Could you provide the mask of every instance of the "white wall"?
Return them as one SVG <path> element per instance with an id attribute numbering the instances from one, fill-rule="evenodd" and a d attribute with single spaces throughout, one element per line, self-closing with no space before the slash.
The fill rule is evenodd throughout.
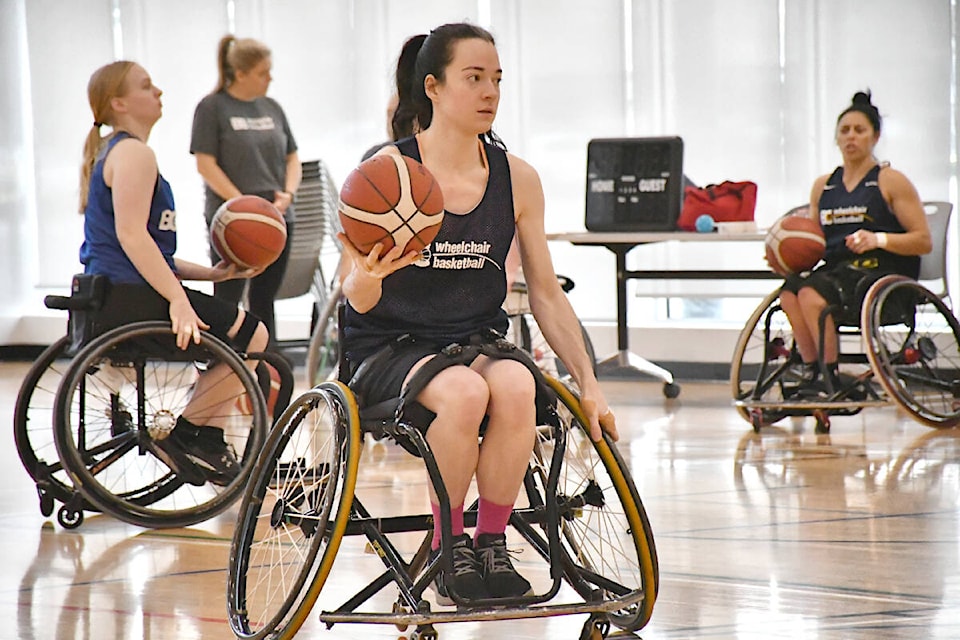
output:
<path id="1" fill-rule="evenodd" d="M 529 160 L 541 173 L 548 205 L 548 232 L 583 229 L 585 145 L 593 137 L 678 134 L 685 139 L 685 172 L 700 183 L 750 179 L 760 184 L 757 217 L 762 224 L 807 198 L 811 181 L 840 161 L 832 140 L 834 121 L 856 90 L 870 87 L 886 123 L 878 154 L 912 177 L 924 198 L 956 201 L 956 0 L 521 0 L 205 0 L 0 0 L 0 172 L 0 263 L 5 268 L 0 290 L 8 303 L 0 313 L 0 344 L 49 341 L 62 331 L 62 321 L 34 322 L 44 291 L 65 288 L 76 269 L 82 219 L 75 213 L 80 146 L 91 122 L 84 89 L 91 71 L 118 56 L 142 62 L 164 92 L 164 116 L 150 137 L 164 174 L 173 184 L 178 206 L 182 256 L 205 260 L 201 183 L 188 148 L 193 106 L 216 83 L 215 46 L 226 31 L 262 39 L 274 50 L 274 79 L 270 92 L 287 110 L 304 159 L 323 158 L 339 180 L 356 164 L 362 151 L 385 136 L 383 113 L 396 56 L 405 38 L 447 21 L 469 20 L 489 27 L 497 39 L 504 69 L 503 98 L 497 129 L 512 151 Z M 612 321 L 615 315 L 612 256 L 603 249 L 552 244 L 556 268 L 581 283 L 572 294 L 573 305 L 588 324 Z M 671 324 L 662 301 L 630 297 L 630 319 L 637 326 Z M 643 268 L 644 260 L 684 262 L 683 247 L 631 253 L 630 268 Z M 710 265 L 737 266 L 746 258 L 726 252 L 700 256 Z"/>

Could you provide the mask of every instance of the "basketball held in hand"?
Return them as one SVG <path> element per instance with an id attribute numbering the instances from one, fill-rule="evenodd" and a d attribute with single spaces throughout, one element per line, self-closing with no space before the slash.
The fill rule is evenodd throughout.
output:
<path id="1" fill-rule="evenodd" d="M 355 247 L 363 254 L 369 253 L 377 243 L 382 243 L 381 257 L 395 246 L 403 247 L 403 254 L 423 249 L 430 244 L 439 232 L 444 213 L 443 197 L 440 187 L 427 168 L 412 158 L 399 155 L 388 154 L 374 156 L 363 162 L 347 176 L 340 190 L 339 216 L 344 233 Z"/>
<path id="2" fill-rule="evenodd" d="M 777 273 L 784 276 L 810 270 L 823 258 L 825 250 L 825 238 L 819 223 L 804 216 L 795 215 L 783 217 L 771 226 L 767 233 L 765 240 L 766 259 L 771 268 Z"/>
<path id="3" fill-rule="evenodd" d="M 254 195 L 243 195 L 228 200 L 221 205 L 212 219 L 210 229 L 212 243 L 217 253 L 224 259 L 244 269 L 259 269 L 264 268 L 275 262 L 282 252 L 286 243 L 287 235 L 286 225 L 283 216 L 272 203 L 265 199 Z"/>

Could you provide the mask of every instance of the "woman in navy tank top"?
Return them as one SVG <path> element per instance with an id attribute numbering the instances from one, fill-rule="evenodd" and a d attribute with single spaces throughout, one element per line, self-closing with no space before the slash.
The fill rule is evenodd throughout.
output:
<path id="1" fill-rule="evenodd" d="M 84 241 L 79 254 L 87 274 L 104 276 L 111 282 L 97 320 L 101 330 L 141 320 L 169 320 L 180 349 L 200 340 L 199 330 L 207 330 L 241 350 L 262 351 L 268 343 L 268 330 L 257 318 L 234 305 L 182 285 L 182 280 L 220 281 L 257 274 L 254 270 L 242 271 L 225 262 L 209 267 L 173 257 L 176 250 L 176 211 L 171 187 L 159 172 L 155 154 L 146 141 L 162 113 L 161 92 L 143 67 L 131 61 L 116 61 L 95 70 L 87 86 L 94 122 L 85 142 L 81 172 L 80 209 L 84 214 Z M 229 369 L 221 363 L 211 368 L 196 381 L 193 396 L 169 434 L 153 441 L 153 451 L 185 481 L 196 485 L 233 479 L 240 470 L 239 464 L 225 441 L 223 427 L 229 423 L 230 411 L 223 411 L 222 406 L 233 407 L 237 387 L 217 383 Z M 101 127 L 108 124 L 114 131 L 102 138 Z"/>
<path id="2" fill-rule="evenodd" d="M 344 327 L 344 347 L 353 370 L 376 353 L 377 366 L 354 385 L 365 406 L 397 396 L 414 371 L 446 345 L 491 329 L 504 332 L 507 322 L 502 307 L 506 293 L 505 260 L 516 231 L 532 309 L 544 335 L 577 381 L 595 440 L 600 438 L 602 428 L 616 438 L 615 424 L 588 358 L 574 312 L 556 280 L 544 232 L 544 198 L 538 174 L 528 163 L 507 152 L 491 130 L 500 99 L 501 67 L 493 36 L 473 24 L 447 24 L 406 41 L 396 66 L 398 105 L 392 123 L 394 143 L 377 153 L 406 155 L 421 161 L 436 177 L 444 196 L 445 214 L 439 235 L 423 253 L 402 254 L 397 246 L 383 255 L 378 247 L 363 256 L 340 234 L 351 263 L 342 287 L 348 302 Z M 444 368 L 415 398 L 432 415 L 425 436 L 435 454 L 452 505 L 454 575 L 440 575 L 434 586 L 439 602 L 449 601 L 447 584 L 454 584 L 458 594 L 469 599 L 519 596 L 529 592 L 530 584 L 515 571 L 506 550 L 504 534 L 535 440 L 535 385 L 532 374 L 518 361 L 479 356 L 470 363 Z M 480 496 L 475 540 L 463 531 L 463 502 L 475 475 Z M 439 503 L 431 488 L 431 503 L 435 514 L 434 555 L 440 551 Z M 405 333 L 416 338 L 382 360 L 383 349 Z M 479 428 L 486 415 L 487 424 L 482 443 L 478 445 Z"/>
<path id="3" fill-rule="evenodd" d="M 916 189 L 905 175 L 874 158 L 874 148 L 880 137 L 882 120 L 868 93 L 858 92 L 837 120 L 836 141 L 844 163 L 831 173 L 820 177 L 813 184 L 810 200 L 810 216 L 820 222 L 826 238 L 825 263 L 808 275 L 794 275 L 787 278 L 780 295 L 781 305 L 790 320 L 803 365 L 796 373 L 802 392 L 823 393 L 822 376 L 831 376 L 836 389 L 838 347 L 834 318 L 828 317 L 824 332 L 824 360 L 828 371 L 820 373 L 818 364 L 819 340 L 818 319 L 826 305 L 835 305 L 848 312 L 858 313 L 868 286 L 884 275 L 897 273 L 916 278 L 919 272 L 919 256 L 928 253 L 932 246 L 925 212 Z"/>

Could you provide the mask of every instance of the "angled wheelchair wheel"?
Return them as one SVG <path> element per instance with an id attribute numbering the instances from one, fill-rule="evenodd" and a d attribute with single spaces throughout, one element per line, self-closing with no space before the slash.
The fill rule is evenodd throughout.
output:
<path id="1" fill-rule="evenodd" d="M 177 348 L 168 322 L 139 322 L 114 329 L 93 340 L 76 355 L 59 387 L 55 403 L 55 442 L 58 455 L 74 486 L 78 487 L 84 498 L 100 510 L 122 520 L 144 527 L 181 527 L 201 522 L 225 510 L 240 496 L 265 435 L 267 422 L 265 401 L 251 369 L 256 365 L 244 362 L 234 350 L 210 334 L 202 332 L 199 344 L 191 344 L 185 351 Z M 209 398 L 208 421 L 224 427 L 224 439 L 240 463 L 239 473 L 231 479 L 209 473 L 206 482 L 191 485 L 163 460 L 156 442 L 169 434 L 188 402 L 205 402 Z M 240 409 L 238 400 L 244 396 L 257 399 L 247 413 Z M 201 385 L 197 386 L 199 377 L 208 372 Z"/>
<path id="2" fill-rule="evenodd" d="M 295 399 L 274 426 L 260 455 L 243 499 L 231 548 L 227 594 L 227 608 L 231 627 L 238 638 L 292 638 L 302 625 L 322 590 L 338 550 L 350 513 L 356 482 L 361 439 L 356 403 L 351 392 L 341 382 L 324 382 Z"/>
<path id="3" fill-rule="evenodd" d="M 862 310 L 862 322 L 867 345 L 867 356 L 878 380 L 890 397 L 907 412 L 925 425 L 938 428 L 949 428 L 960 424 L 960 323 L 942 300 L 919 283 L 901 276 L 886 276 L 873 285 L 866 295 Z"/>
<path id="4" fill-rule="evenodd" d="M 790 394 L 790 385 L 784 381 L 784 374 L 791 361 L 800 359 L 795 349 L 791 324 L 779 304 L 779 290 L 767 295 L 750 316 L 738 339 L 731 361 L 730 383 L 733 399 L 737 401 L 775 404 L 786 399 Z M 786 416 L 786 412 L 773 408 L 762 408 L 753 410 L 744 406 L 736 406 L 739 414 L 756 428 L 773 424 Z"/>
<path id="5" fill-rule="evenodd" d="M 56 449 L 54 435 L 54 413 L 56 393 L 61 381 L 70 366 L 71 358 L 66 353 L 70 343 L 70 338 L 65 336 L 44 350 L 28 371 L 20 387 L 14 411 L 14 438 L 19 457 L 25 469 L 36 484 L 42 514 L 46 517 L 51 515 L 58 501 L 78 512 L 94 508 L 80 498 L 80 504 L 76 504 L 76 491 L 68 474 L 61 463 Z M 61 515 L 61 523 L 74 523 L 73 517 Z"/>
<path id="6" fill-rule="evenodd" d="M 322 382 L 333 378 L 339 359 L 339 347 L 337 305 L 340 298 L 340 286 L 338 280 L 332 287 L 330 291 L 324 291 L 324 300 L 315 304 L 317 315 L 308 346 L 306 361 L 306 381 L 308 387 L 312 387 Z"/>
<path id="7" fill-rule="evenodd" d="M 601 442 L 593 442 L 589 436 L 586 420 L 577 397 L 558 381 L 548 380 L 560 397 L 555 414 L 566 434 L 566 446 L 559 471 L 556 500 L 559 508 L 560 540 L 565 553 L 565 579 L 586 600 L 599 598 L 606 601 L 627 596 L 643 596 L 638 601 L 609 615 L 610 622 L 624 630 L 633 631 L 644 627 L 651 617 L 659 586 L 659 567 L 652 528 L 628 468 L 616 448 L 605 434 Z M 551 430 L 543 429 L 539 433 L 534 455 L 534 465 L 544 488 L 550 469 L 554 443 Z"/>

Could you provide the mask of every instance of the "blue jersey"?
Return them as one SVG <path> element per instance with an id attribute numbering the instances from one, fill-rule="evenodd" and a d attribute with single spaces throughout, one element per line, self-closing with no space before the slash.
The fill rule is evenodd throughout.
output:
<path id="1" fill-rule="evenodd" d="M 391 274 L 382 281 L 382 295 L 377 305 L 363 315 L 347 305 L 344 332 L 347 356 L 352 362 L 359 362 L 393 340 L 405 334 L 443 346 L 453 342 L 463 342 L 470 336 L 488 328 L 504 333 L 507 327 L 507 317 L 502 307 L 506 294 L 505 261 L 515 232 L 515 221 L 512 186 L 506 153 L 500 148 L 487 144 L 485 150 L 489 168 L 487 185 L 480 203 L 467 214 L 445 213 L 438 235 L 424 251 L 421 261 Z M 396 143 L 402 154 L 421 161 L 415 137 Z"/>
<path id="2" fill-rule="evenodd" d="M 830 176 L 819 199 L 820 224 L 824 231 L 826 242 L 826 264 L 830 267 L 846 263 L 869 269 L 881 268 L 886 272 L 894 272 L 916 278 L 919 272 L 919 257 L 898 255 L 879 248 L 857 255 L 845 246 L 845 238 L 860 229 L 876 232 L 903 233 L 905 230 L 887 204 L 879 187 L 880 166 L 876 164 L 852 190 L 848 191 L 843 181 L 843 167 L 838 167 Z"/>
<path id="3" fill-rule="evenodd" d="M 80 249 L 80 262 L 85 265 L 84 273 L 106 275 L 112 283 L 148 284 L 127 256 L 117 237 L 115 215 L 112 198 L 112 190 L 104 181 L 103 170 L 106 157 L 118 142 L 131 136 L 125 132 L 120 132 L 110 138 L 97 157 L 90 180 L 87 205 L 84 211 L 84 241 Z M 158 173 L 146 228 L 156 243 L 168 265 L 176 273 L 173 257 L 177 247 L 174 197 L 169 183 Z"/>

